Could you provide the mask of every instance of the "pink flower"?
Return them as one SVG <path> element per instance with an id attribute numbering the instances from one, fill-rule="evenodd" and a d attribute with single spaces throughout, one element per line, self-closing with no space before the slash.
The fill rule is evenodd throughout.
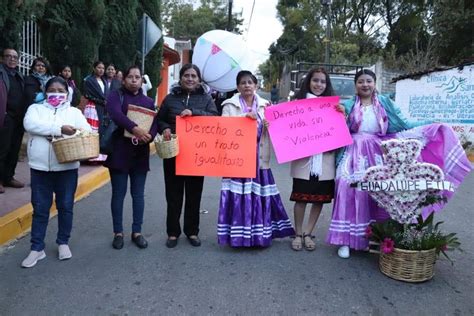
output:
<path id="1" fill-rule="evenodd" d="M 393 252 L 394 248 L 394 241 L 389 238 L 385 238 L 382 242 L 380 246 L 381 247 L 381 251 L 385 254 L 388 254 Z"/>
<path id="2" fill-rule="evenodd" d="M 371 226 L 367 226 L 366 231 L 365 229 L 365 234 L 366 238 L 370 238 L 372 236 L 373 232 Z"/>
<path id="3" fill-rule="evenodd" d="M 448 250 L 448 246 L 446 243 L 445 245 L 441 246 L 440 250 L 443 251 L 447 251 Z"/>

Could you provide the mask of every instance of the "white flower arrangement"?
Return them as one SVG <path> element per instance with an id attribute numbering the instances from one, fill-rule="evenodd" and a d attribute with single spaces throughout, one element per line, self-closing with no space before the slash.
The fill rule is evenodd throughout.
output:
<path id="1" fill-rule="evenodd" d="M 444 181 L 444 174 L 438 166 L 427 163 L 421 163 L 416 160 L 420 154 L 422 146 L 421 142 L 415 139 L 400 140 L 396 139 L 381 142 L 384 155 L 385 166 L 374 166 L 367 169 L 364 177 L 364 181 L 404 180 L 419 180 Z M 422 209 L 421 205 L 426 202 L 428 196 L 438 195 L 439 190 L 428 189 L 426 190 L 410 190 L 402 191 L 398 190 L 388 191 L 382 190 L 369 192 L 373 199 L 390 214 L 391 218 L 401 223 L 412 223 L 421 213 Z"/>

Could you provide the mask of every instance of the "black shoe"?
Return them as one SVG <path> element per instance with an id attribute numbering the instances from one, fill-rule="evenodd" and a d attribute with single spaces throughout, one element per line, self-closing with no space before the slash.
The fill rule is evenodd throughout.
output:
<path id="1" fill-rule="evenodd" d="M 112 244 L 113 248 L 118 249 L 122 249 L 124 245 L 123 236 L 124 235 L 120 235 L 116 234 L 114 237 Z"/>
<path id="2" fill-rule="evenodd" d="M 3 183 L 3 186 L 6 187 L 18 188 L 22 188 L 26 185 L 25 184 L 13 178 L 10 181 Z"/>
<path id="3" fill-rule="evenodd" d="M 188 237 L 188 240 L 189 242 L 192 246 L 197 247 L 201 246 L 201 241 L 198 236 L 195 236 L 195 238 L 192 238 Z"/>
<path id="4" fill-rule="evenodd" d="M 176 239 L 172 239 L 168 238 L 166 242 L 166 247 L 171 248 L 173 248 L 177 246 L 178 241 L 177 237 Z"/>
<path id="5" fill-rule="evenodd" d="M 132 238 L 131 238 L 133 243 L 135 243 L 137 247 L 142 249 L 147 248 L 148 244 L 145 238 L 141 234 L 134 237 L 132 233 Z"/>

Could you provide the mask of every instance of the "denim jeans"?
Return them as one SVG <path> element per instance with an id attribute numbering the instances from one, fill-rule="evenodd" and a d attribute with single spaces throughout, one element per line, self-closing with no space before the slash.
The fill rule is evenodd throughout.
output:
<path id="1" fill-rule="evenodd" d="M 45 248 L 44 240 L 49 219 L 50 211 L 53 199 L 53 192 L 55 195 L 55 200 L 58 213 L 58 230 L 56 242 L 59 245 L 64 244 L 68 244 L 72 228 L 74 199 L 78 181 L 78 169 L 54 172 L 48 172 L 31 169 L 31 201 L 33 208 L 33 215 L 31 233 L 31 250 L 40 251 Z"/>
<path id="2" fill-rule="evenodd" d="M 134 171 L 124 172 L 112 169 L 109 169 L 111 180 L 112 190 L 111 207 L 113 223 L 113 229 L 114 233 L 123 233 L 123 228 L 122 224 L 123 220 L 123 208 L 124 200 L 127 190 L 128 177 L 130 177 L 130 191 L 132 198 L 133 218 L 132 233 L 141 233 L 141 227 L 143 222 L 144 208 L 144 191 L 147 173 L 145 172 L 138 172 Z"/>

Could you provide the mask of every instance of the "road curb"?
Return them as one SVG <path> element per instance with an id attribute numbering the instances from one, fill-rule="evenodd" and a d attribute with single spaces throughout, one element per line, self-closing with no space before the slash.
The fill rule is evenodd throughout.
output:
<path id="1" fill-rule="evenodd" d="M 21 237 L 30 231 L 31 228 L 33 208 L 31 203 L 27 203 L 4 216 L 0 218 L 0 247 L 16 239 Z M 101 166 L 100 167 L 79 177 L 77 190 L 75 196 L 75 203 L 99 188 L 108 183 L 110 179 L 108 169 Z M 57 210 L 54 201 L 51 208 L 50 217 L 51 218 L 57 215 Z"/>

